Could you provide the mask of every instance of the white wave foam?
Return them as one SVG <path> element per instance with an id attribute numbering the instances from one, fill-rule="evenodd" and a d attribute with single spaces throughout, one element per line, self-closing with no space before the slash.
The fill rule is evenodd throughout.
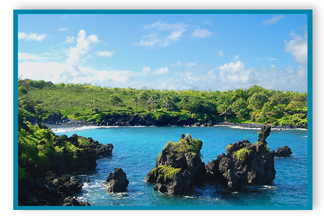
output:
<path id="1" fill-rule="evenodd" d="M 185 196 L 184 197 L 184 198 L 189 199 L 195 199 L 197 197 L 187 195 Z"/>
<path id="2" fill-rule="evenodd" d="M 262 190 L 275 189 L 276 187 L 272 185 L 265 185 L 261 186 L 261 188 Z"/>
<path id="3" fill-rule="evenodd" d="M 83 126 L 81 127 L 66 127 L 56 128 L 52 128 L 52 131 L 55 133 L 60 133 L 72 131 L 76 131 L 83 130 L 92 129 L 109 128 L 115 128 L 120 126 Z"/>
<path id="4" fill-rule="evenodd" d="M 241 126 L 225 125 L 213 125 L 213 127 L 229 127 L 235 129 L 253 130 L 259 130 L 261 129 L 261 125 L 260 127 L 253 128 Z M 272 127 L 271 130 L 274 131 L 279 131 L 294 130 L 298 130 L 307 131 L 307 129 L 303 128 L 278 128 Z"/>
<path id="5" fill-rule="evenodd" d="M 253 130 L 260 130 L 261 128 L 262 127 L 258 128 L 252 128 L 240 126 L 226 125 L 213 125 L 213 127 L 229 127 L 234 129 L 238 129 Z"/>
<path id="6" fill-rule="evenodd" d="M 158 127 L 156 126 L 144 126 L 141 125 L 137 126 L 91 126 L 73 127 L 66 127 L 52 128 L 52 131 L 55 133 L 62 133 L 66 132 L 83 130 L 92 129 L 112 128 L 125 127 L 135 128 L 154 127 Z M 213 125 L 213 127 L 229 127 L 235 129 L 254 130 L 260 130 L 261 128 L 262 127 L 253 128 L 241 126 L 225 125 Z M 272 128 L 273 131 L 290 130 L 298 130 L 307 131 L 307 129 L 301 128 L 290 129 L 288 128 Z M 197 126 L 192 126 L 186 125 L 183 127 L 199 127 Z M 174 127 L 176 126 L 172 126 L 170 127 Z"/>

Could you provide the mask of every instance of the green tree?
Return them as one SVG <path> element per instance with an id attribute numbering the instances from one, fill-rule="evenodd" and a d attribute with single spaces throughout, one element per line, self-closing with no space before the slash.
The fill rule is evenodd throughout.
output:
<path id="1" fill-rule="evenodd" d="M 232 92 L 222 92 L 220 96 L 218 97 L 217 106 L 217 113 L 218 111 L 219 115 L 224 116 L 224 120 L 227 121 L 228 117 L 231 114 L 232 110 L 231 106 L 233 101 L 233 96 Z"/>
<path id="2" fill-rule="evenodd" d="M 154 92 L 151 92 L 151 94 L 148 100 L 147 101 L 147 102 L 149 106 L 149 110 L 154 112 L 155 110 L 156 100 L 156 96 Z"/>
<path id="3" fill-rule="evenodd" d="M 134 101 L 135 107 L 136 113 L 137 111 L 137 107 L 139 100 L 139 96 L 135 96 L 133 97 L 132 98 L 133 103 Z"/>
<path id="4" fill-rule="evenodd" d="M 231 106 L 232 111 L 235 113 L 237 118 L 241 120 L 243 120 L 247 118 L 249 114 L 249 109 L 247 108 L 248 106 L 247 102 L 242 98 L 240 98 L 236 100 L 235 101 Z"/>
<path id="5" fill-rule="evenodd" d="M 90 107 L 91 111 L 92 112 L 93 112 L 95 101 L 96 100 L 90 100 L 90 102 L 86 105 Z"/>

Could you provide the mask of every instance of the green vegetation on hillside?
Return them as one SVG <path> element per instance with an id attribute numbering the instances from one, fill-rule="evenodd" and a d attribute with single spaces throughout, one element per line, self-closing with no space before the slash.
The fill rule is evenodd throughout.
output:
<path id="1" fill-rule="evenodd" d="M 268 90 L 258 86 L 253 86 L 248 89 L 239 89 L 227 91 L 200 91 L 188 90 L 184 91 L 143 89 L 98 87 L 87 84 L 54 84 L 50 82 L 26 80 L 20 80 L 19 85 L 19 114 L 26 120 L 36 120 L 40 122 L 47 121 L 53 121 L 64 118 L 94 122 L 100 122 L 108 116 L 115 114 L 123 114 L 131 116 L 136 114 L 144 117 L 150 115 L 151 118 L 156 119 L 163 117 L 176 117 L 182 120 L 193 119 L 197 122 L 201 123 L 227 121 L 241 123 L 264 123 L 276 125 L 290 125 L 303 126 L 307 127 L 307 93 L 301 93 L 289 91 L 284 91 Z"/>
<path id="2" fill-rule="evenodd" d="M 29 175 L 28 171 L 25 167 L 29 168 L 33 166 L 37 167 L 43 170 L 50 170 L 57 166 L 61 162 L 65 161 L 71 163 L 75 162 L 76 164 L 81 163 L 83 159 L 78 157 L 78 155 L 81 155 L 84 151 L 90 144 L 90 140 L 83 137 L 78 137 L 78 141 L 72 142 L 68 137 L 64 135 L 60 136 L 56 136 L 50 129 L 38 124 L 32 125 L 29 121 L 24 123 L 19 123 L 18 128 L 18 176 L 19 180 L 26 179 Z"/>

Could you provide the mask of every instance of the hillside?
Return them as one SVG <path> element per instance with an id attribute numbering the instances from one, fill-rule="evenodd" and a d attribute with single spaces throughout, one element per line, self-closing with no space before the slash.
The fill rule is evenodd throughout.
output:
<path id="1" fill-rule="evenodd" d="M 77 120 L 95 123 L 102 123 L 109 124 L 112 117 L 114 121 L 118 118 L 122 117 L 126 121 L 133 117 L 144 118 L 149 118 L 148 123 L 156 123 L 152 120 L 164 119 L 165 125 L 175 122 L 176 124 L 211 123 L 226 121 L 240 123 L 254 123 L 278 125 L 290 125 L 303 127 L 307 127 L 307 93 L 301 93 L 289 91 L 285 91 L 267 90 L 258 86 L 253 86 L 248 89 L 239 89 L 227 91 L 201 91 L 187 90 L 183 91 L 146 89 L 145 87 L 141 89 L 123 88 L 114 88 L 93 86 L 89 84 L 54 84 L 50 82 L 27 80 L 19 80 L 19 115 L 25 120 L 33 122 L 57 123 L 65 119 Z"/>

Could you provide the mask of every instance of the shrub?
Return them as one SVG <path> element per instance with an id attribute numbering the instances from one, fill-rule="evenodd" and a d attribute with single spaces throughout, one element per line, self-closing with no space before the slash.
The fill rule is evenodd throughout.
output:
<path id="1" fill-rule="evenodd" d="M 154 168 L 151 172 L 154 176 L 159 178 L 163 177 L 165 182 L 168 179 L 172 180 L 174 176 L 174 174 L 180 172 L 181 168 L 174 168 L 169 166 L 159 165 L 158 167 Z"/>
<path id="2" fill-rule="evenodd" d="M 233 156 L 236 160 L 242 161 L 242 162 L 246 160 L 247 156 L 249 155 L 249 151 L 245 148 L 243 148 L 239 150 L 234 153 Z"/>
<path id="3" fill-rule="evenodd" d="M 168 146 L 170 146 L 171 150 L 177 152 L 178 152 L 179 155 L 177 156 L 181 157 L 184 153 L 188 152 L 192 152 L 201 156 L 200 152 L 202 145 L 202 141 L 199 139 L 193 139 L 188 133 L 185 138 L 181 138 L 179 142 L 174 142 L 170 141 L 165 148 Z"/>
<path id="4" fill-rule="evenodd" d="M 25 168 L 22 168 L 19 164 L 18 166 L 18 181 L 25 180 L 29 175 L 29 174 Z"/>

